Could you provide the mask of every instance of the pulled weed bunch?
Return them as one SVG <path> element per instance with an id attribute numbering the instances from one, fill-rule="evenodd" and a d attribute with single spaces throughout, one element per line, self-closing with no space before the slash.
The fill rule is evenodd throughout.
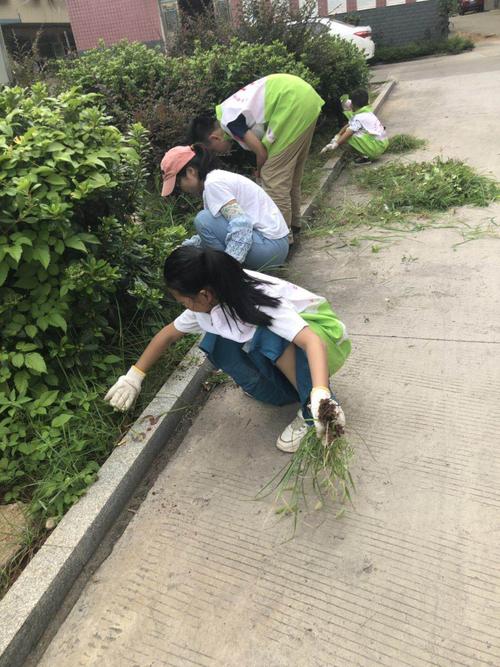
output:
<path id="1" fill-rule="evenodd" d="M 390 211 L 396 209 L 403 211 L 416 212 L 441 211 L 464 205 L 486 206 L 499 197 L 499 186 L 494 180 L 476 173 L 470 166 L 458 160 L 438 158 L 430 162 L 390 163 L 377 168 L 368 170 L 359 176 L 359 182 L 378 194 Z"/>
<path id="2" fill-rule="evenodd" d="M 311 496 L 315 499 L 314 509 L 319 510 L 329 501 L 338 501 L 343 504 L 347 498 L 351 502 L 351 491 L 355 487 L 349 468 L 353 451 L 344 433 L 344 428 L 336 423 L 337 415 L 336 406 L 324 399 L 320 405 L 319 418 L 325 427 L 325 435 L 322 439 L 317 436 L 315 428 L 309 428 L 298 449 L 287 466 L 280 470 L 270 482 L 263 487 L 257 496 L 258 500 L 276 492 L 276 501 L 279 505 L 276 513 L 284 515 L 294 515 L 294 530 L 302 507 L 309 508 L 307 499 Z M 342 507 L 336 516 L 341 516 L 344 511 Z"/>

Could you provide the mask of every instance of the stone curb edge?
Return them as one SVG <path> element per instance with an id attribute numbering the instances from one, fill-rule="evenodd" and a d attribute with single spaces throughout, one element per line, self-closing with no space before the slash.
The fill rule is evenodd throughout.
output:
<path id="1" fill-rule="evenodd" d="M 87 493 L 70 509 L 8 592 L 0 603 L 0 667 L 21 667 L 61 605 L 74 582 L 124 508 L 145 474 L 178 424 L 183 412 L 187 409 L 211 371 L 211 366 L 202 353 L 194 346 L 136 421 L 100 469 L 98 479 Z M 316 191 L 302 207 L 302 216 L 310 216 L 325 190 L 341 172 L 346 161 L 340 155 L 326 162 Z M 396 81 L 387 81 L 373 104 L 374 111 L 379 110 L 395 85 Z"/>

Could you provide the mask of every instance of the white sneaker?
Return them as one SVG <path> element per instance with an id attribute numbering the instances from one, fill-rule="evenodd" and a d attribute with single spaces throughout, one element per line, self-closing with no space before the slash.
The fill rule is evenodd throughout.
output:
<path id="1" fill-rule="evenodd" d="M 277 448 L 285 452 L 292 453 L 296 452 L 299 447 L 300 443 L 306 434 L 309 428 L 309 426 L 304 419 L 302 415 L 302 411 L 299 409 L 298 413 L 294 420 L 286 427 L 278 439 L 276 443 Z"/>

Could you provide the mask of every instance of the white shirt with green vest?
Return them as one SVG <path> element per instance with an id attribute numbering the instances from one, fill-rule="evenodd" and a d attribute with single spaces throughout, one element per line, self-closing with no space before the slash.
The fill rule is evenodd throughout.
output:
<path id="1" fill-rule="evenodd" d="M 237 120 L 240 116 L 244 117 L 247 129 L 252 131 L 262 142 L 271 157 L 280 153 L 290 145 L 316 121 L 324 102 L 311 85 L 299 77 L 288 74 L 273 74 L 262 78 L 244 87 L 216 107 L 217 118 L 224 132 L 238 142 L 244 149 L 249 150 L 243 139 L 232 132 L 228 125 Z"/>

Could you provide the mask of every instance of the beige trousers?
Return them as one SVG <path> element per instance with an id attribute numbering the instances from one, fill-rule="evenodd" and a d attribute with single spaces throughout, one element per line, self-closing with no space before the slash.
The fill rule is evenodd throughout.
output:
<path id="1" fill-rule="evenodd" d="M 290 145 L 278 154 L 268 158 L 261 170 L 261 180 L 262 186 L 266 192 L 274 201 L 282 213 L 289 227 L 300 227 L 301 185 L 305 164 L 309 151 L 316 124 L 316 120 Z"/>

